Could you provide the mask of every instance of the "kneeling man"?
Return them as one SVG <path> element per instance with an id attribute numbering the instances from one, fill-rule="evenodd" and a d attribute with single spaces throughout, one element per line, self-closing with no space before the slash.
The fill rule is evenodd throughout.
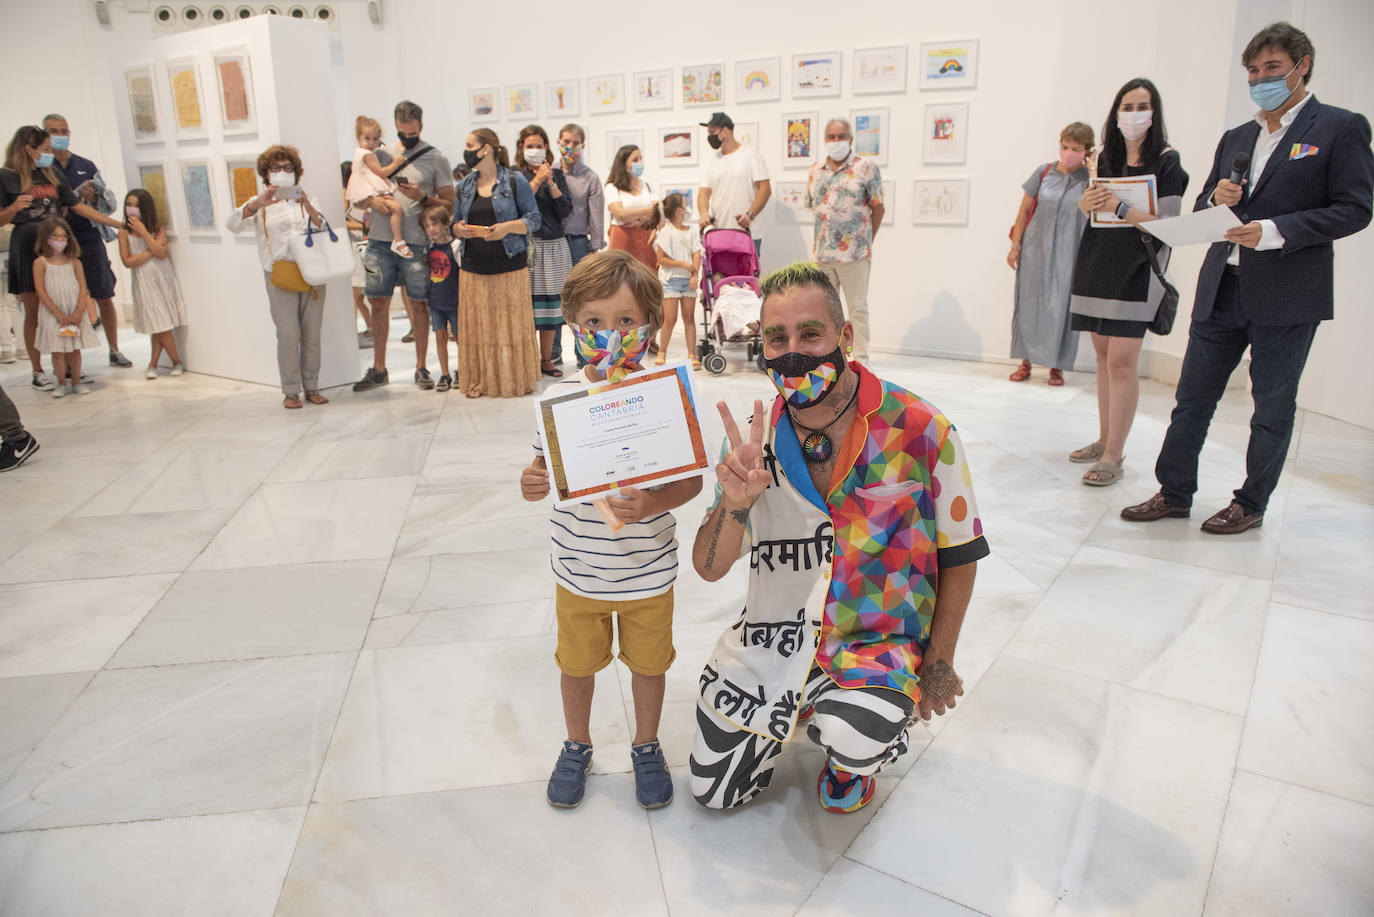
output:
<path id="1" fill-rule="evenodd" d="M 839 295 L 820 266 L 802 262 L 773 273 L 764 280 L 760 322 L 767 372 L 780 393 L 767 413 L 758 401 L 745 439 L 723 402 L 719 406 L 727 432 L 713 506 L 696 537 L 692 561 L 703 579 L 717 580 L 747 553 L 751 571 L 745 609 L 720 638 L 700 679 L 696 736 L 690 764 L 692 795 L 705 806 L 724 809 L 747 802 L 768 786 L 781 748 L 800 727 L 829 757 L 818 779 L 819 802 L 830 812 L 853 812 L 872 800 L 876 773 L 907 750 L 907 726 L 953 707 L 963 688 L 952 664 L 978 561 L 989 553 L 975 506 L 969 468 L 955 428 L 933 405 L 844 358 L 853 347 L 853 327 L 845 321 Z"/>

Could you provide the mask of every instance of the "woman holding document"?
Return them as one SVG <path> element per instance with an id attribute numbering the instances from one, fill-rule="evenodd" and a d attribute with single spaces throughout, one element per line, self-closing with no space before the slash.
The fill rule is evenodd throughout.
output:
<path id="1" fill-rule="evenodd" d="M 1087 485 L 1104 486 L 1116 483 L 1123 475 L 1124 446 L 1134 418 L 1138 397 L 1138 358 L 1145 333 L 1165 293 L 1150 264 L 1152 250 L 1162 272 L 1168 266 L 1169 248 L 1137 228 L 1143 223 L 1179 215 L 1188 180 L 1177 152 L 1168 146 L 1159 91 L 1149 79 L 1135 78 L 1119 89 L 1102 132 L 1103 145 L 1095 152 L 1095 167 L 1090 163 L 1090 184 L 1079 199 L 1078 208 L 1088 217 L 1075 266 L 1070 305 L 1072 330 L 1090 331 L 1097 360 L 1099 438 L 1069 455 L 1071 462 L 1093 463 L 1081 480 Z"/>

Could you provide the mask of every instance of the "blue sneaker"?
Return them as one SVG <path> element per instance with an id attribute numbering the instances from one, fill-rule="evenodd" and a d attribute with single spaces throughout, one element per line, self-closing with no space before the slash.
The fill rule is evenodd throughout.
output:
<path id="1" fill-rule="evenodd" d="M 875 778 L 868 775 L 856 775 L 834 766 L 832 762 L 827 761 L 826 767 L 822 770 L 818 778 L 817 789 L 820 802 L 825 810 L 837 814 L 852 813 L 864 807 L 872 800 L 876 786 Z"/>
<path id="2" fill-rule="evenodd" d="M 635 780 L 636 797 L 640 806 L 646 809 L 654 809 L 664 807 L 673 800 L 673 784 L 659 742 L 653 740 L 643 744 L 630 746 Z"/>
<path id="3" fill-rule="evenodd" d="M 563 808 L 572 808 L 578 806 L 583 799 L 587 775 L 591 768 L 592 745 L 565 740 L 564 745 L 547 785 L 547 799 L 552 806 Z"/>

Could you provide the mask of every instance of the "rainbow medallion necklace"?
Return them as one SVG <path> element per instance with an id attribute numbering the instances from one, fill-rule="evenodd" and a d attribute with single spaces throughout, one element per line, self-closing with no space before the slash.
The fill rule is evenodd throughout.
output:
<path id="1" fill-rule="evenodd" d="M 794 426 L 803 430 L 808 434 L 802 442 L 803 459 L 812 464 L 821 464 L 831 459 L 834 453 L 833 440 L 825 431 L 847 412 L 856 399 L 859 387 L 856 380 L 853 392 L 843 408 L 829 423 L 818 429 L 813 429 L 800 424 L 789 409 L 788 414 Z"/>

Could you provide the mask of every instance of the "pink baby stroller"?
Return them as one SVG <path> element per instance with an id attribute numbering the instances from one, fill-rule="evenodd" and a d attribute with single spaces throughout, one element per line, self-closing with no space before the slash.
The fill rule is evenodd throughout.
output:
<path id="1" fill-rule="evenodd" d="M 722 351 L 726 343 L 745 343 L 748 357 L 763 368 L 762 344 L 757 324 L 759 293 L 759 262 L 752 238 L 748 230 L 710 227 L 702 235 L 701 289 L 703 333 L 697 348 L 702 365 L 713 374 L 721 374 L 728 363 Z M 726 294 L 732 302 L 732 315 L 718 315 L 717 303 Z M 744 290 L 753 294 L 752 308 L 741 294 Z M 744 318 L 753 323 L 751 327 L 745 325 Z"/>

